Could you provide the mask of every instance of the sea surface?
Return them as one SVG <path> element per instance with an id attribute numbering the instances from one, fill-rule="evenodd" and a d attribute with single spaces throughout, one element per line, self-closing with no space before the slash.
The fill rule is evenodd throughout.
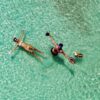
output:
<path id="1" fill-rule="evenodd" d="M 0 100 L 100 100 L 100 0 L 0 0 Z M 45 32 L 50 32 L 53 37 L 57 43 L 63 43 L 64 46 L 63 49 L 69 56 L 74 57 L 73 52 L 78 51 L 80 52 L 85 56 L 81 59 L 76 59 L 76 64 L 71 64 L 64 56 L 60 54 L 56 57 L 52 56 L 50 51 L 53 46 L 52 41 L 51 43 L 50 38 L 45 36 Z M 44 57 L 38 53 L 36 54 L 43 60 L 41 62 L 33 56 L 28 53 L 22 49 L 18 47 L 12 54 L 8 53 L 15 47 L 15 43 L 13 41 L 14 37 L 20 38 L 23 29 L 25 33 L 24 43 L 25 42 L 35 47 L 44 52 Z"/>

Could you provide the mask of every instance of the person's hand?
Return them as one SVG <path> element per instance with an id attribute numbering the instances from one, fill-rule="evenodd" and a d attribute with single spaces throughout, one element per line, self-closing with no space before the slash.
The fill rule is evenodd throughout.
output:
<path id="1" fill-rule="evenodd" d="M 50 36 L 50 33 L 48 32 L 46 32 L 46 36 Z"/>
<path id="2" fill-rule="evenodd" d="M 68 59 L 70 63 L 75 64 L 75 59 L 71 57 L 68 58 Z"/>

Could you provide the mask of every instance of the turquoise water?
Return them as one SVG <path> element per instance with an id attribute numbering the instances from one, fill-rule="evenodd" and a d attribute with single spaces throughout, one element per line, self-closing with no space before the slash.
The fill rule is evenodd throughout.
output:
<path id="1" fill-rule="evenodd" d="M 0 100 L 100 100 L 100 0 L 42 0 L 1 0 L 0 3 Z M 43 61 L 43 64 L 37 60 L 32 56 L 20 49 L 18 49 L 14 52 L 12 56 L 8 52 L 15 46 L 12 40 L 14 36 L 19 37 L 21 33 L 21 29 L 26 31 L 26 36 L 24 41 L 36 47 L 45 53 L 49 57 L 46 59 L 42 57 Z M 61 42 L 64 44 L 64 51 L 71 56 L 73 56 L 73 51 L 78 50 L 84 54 L 84 58 L 80 60 L 78 58 L 75 65 L 70 64 L 67 59 L 66 59 L 61 55 L 55 58 L 51 56 L 50 49 L 52 46 L 51 42 L 49 38 L 44 35 L 47 31 L 51 32 L 54 38 L 58 43 Z M 52 33 L 56 32 L 56 34 Z"/>

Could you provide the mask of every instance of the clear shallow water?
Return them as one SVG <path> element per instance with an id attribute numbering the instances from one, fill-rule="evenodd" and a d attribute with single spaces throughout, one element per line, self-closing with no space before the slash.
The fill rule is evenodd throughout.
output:
<path id="1" fill-rule="evenodd" d="M 99 100 L 100 98 L 100 55 L 100 15 L 100 0 L 82 0 L 84 1 L 77 0 L 71 1 L 73 0 L 15 0 L 1 0 L 0 3 L 0 100 Z M 33 57 L 20 49 L 15 51 L 12 58 L 8 53 L 14 46 L 12 40 L 14 36 L 20 36 L 21 30 L 26 30 L 26 35 L 25 42 L 29 43 L 46 53 L 49 57 L 47 59 L 43 59 L 43 63 L 42 64 Z M 57 42 L 63 42 L 65 52 L 72 56 L 73 56 L 73 51 L 78 50 L 84 54 L 84 58 L 81 60 L 77 60 L 77 63 L 75 65 L 71 65 L 61 54 L 58 58 L 53 58 L 50 53 L 50 49 L 52 45 L 50 39 L 44 36 L 47 31 L 51 32 Z M 52 33 L 54 32 L 58 33 L 55 35 Z"/>

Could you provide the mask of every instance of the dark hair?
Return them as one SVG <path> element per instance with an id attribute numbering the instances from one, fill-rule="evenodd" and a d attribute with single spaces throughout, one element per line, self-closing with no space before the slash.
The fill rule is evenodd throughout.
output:
<path id="1" fill-rule="evenodd" d="M 51 34 L 48 32 L 46 32 L 46 36 L 49 36 Z"/>
<path id="2" fill-rule="evenodd" d="M 64 44 L 60 43 L 59 44 L 60 49 L 62 49 L 63 45 Z"/>
<path id="3" fill-rule="evenodd" d="M 17 40 L 16 36 L 15 38 L 14 36 L 13 41 L 16 42 Z"/>

